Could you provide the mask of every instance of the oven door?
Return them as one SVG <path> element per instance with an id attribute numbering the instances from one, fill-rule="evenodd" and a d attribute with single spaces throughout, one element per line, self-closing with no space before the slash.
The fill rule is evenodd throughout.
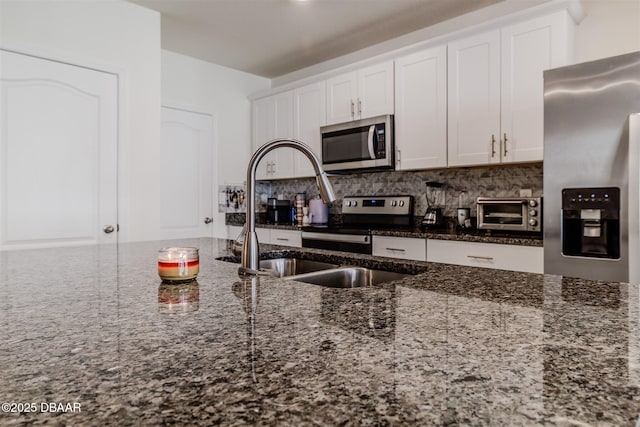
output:
<path id="1" fill-rule="evenodd" d="M 389 115 L 335 125 L 321 127 L 322 141 L 322 161 L 325 171 L 361 169 L 381 169 L 393 167 L 393 116 Z"/>
<path id="2" fill-rule="evenodd" d="M 355 253 L 368 254 L 372 254 L 372 240 L 370 234 L 349 234 L 322 232 L 307 231 L 302 230 L 302 248 L 311 248 L 331 250 Z"/>
<path id="3" fill-rule="evenodd" d="M 502 230 L 513 231 L 527 231 L 528 227 L 527 205 L 525 200 L 519 199 L 488 199 L 478 198 L 477 203 L 477 211 L 478 229 L 485 229 Z"/>

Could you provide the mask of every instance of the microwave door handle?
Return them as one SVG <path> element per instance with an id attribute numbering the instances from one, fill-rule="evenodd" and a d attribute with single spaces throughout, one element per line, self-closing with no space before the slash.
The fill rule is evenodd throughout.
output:
<path id="1" fill-rule="evenodd" d="M 368 132 L 368 148 L 369 154 L 371 159 L 374 160 L 376 159 L 374 148 L 374 143 L 373 139 L 375 134 L 375 125 L 371 125 Z"/>

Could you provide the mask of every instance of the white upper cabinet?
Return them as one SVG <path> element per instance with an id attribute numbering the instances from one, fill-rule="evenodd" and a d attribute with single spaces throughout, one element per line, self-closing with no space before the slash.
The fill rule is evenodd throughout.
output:
<path id="1" fill-rule="evenodd" d="M 320 159 L 321 153 L 320 127 L 325 124 L 326 112 L 326 83 L 322 81 L 281 93 L 258 99 L 253 102 L 254 150 L 270 140 L 278 138 L 293 138 L 298 139 L 310 146 Z M 285 147 L 272 150 L 258 164 L 257 179 L 266 180 L 300 177 L 316 176 L 313 168 L 306 156 L 294 149 Z"/>
<path id="2" fill-rule="evenodd" d="M 394 109 L 394 94 L 393 61 L 388 61 L 328 79 L 326 83 L 327 103 L 326 120 L 327 124 L 333 124 L 393 113 Z"/>
<path id="3" fill-rule="evenodd" d="M 518 162 L 541 161 L 543 157 L 543 71 L 568 64 L 570 54 L 568 32 L 568 19 L 566 13 L 562 12 L 507 27 L 502 30 L 502 39 L 501 102 L 502 162 Z"/>
<path id="4" fill-rule="evenodd" d="M 321 161 L 321 140 L 320 127 L 325 125 L 326 121 L 326 86 L 324 81 L 311 84 L 295 89 L 294 100 L 294 136 L 308 145 L 318 157 Z M 294 173 L 296 177 L 311 177 L 315 176 L 315 172 L 311 163 L 305 155 L 297 151 L 294 154 Z"/>
<path id="5" fill-rule="evenodd" d="M 253 147 L 254 151 L 268 141 L 278 138 L 290 138 L 294 137 L 293 126 L 293 109 L 294 91 L 289 91 L 256 100 L 253 103 Z M 294 150 L 287 148 L 278 148 L 268 153 L 258 164 L 257 179 L 267 180 L 293 177 L 294 159 Z"/>
<path id="6" fill-rule="evenodd" d="M 400 58 L 395 61 L 395 124 L 396 170 L 411 170 L 443 167 L 447 166 L 447 48 L 443 45 Z"/>
<path id="7" fill-rule="evenodd" d="M 543 70 L 567 64 L 569 53 L 568 20 L 566 10 L 549 15 L 458 40 L 449 44 L 448 61 L 448 166 L 460 166 L 518 162 L 543 161 Z"/>
<path id="8" fill-rule="evenodd" d="M 496 30 L 458 40 L 449 44 L 448 61 L 448 165 L 453 166 L 495 163 L 500 162 L 500 30 Z"/>

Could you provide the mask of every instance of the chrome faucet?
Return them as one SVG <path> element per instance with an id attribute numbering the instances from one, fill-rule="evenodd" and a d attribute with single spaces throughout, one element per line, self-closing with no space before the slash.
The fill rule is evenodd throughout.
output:
<path id="1" fill-rule="evenodd" d="M 309 146 L 298 140 L 285 138 L 273 140 L 266 143 L 255 151 L 249 162 L 247 170 L 246 225 L 246 232 L 244 236 L 241 267 L 237 270 L 240 275 L 257 275 L 259 272 L 259 245 L 255 228 L 255 190 L 257 166 L 261 159 L 270 151 L 277 148 L 284 147 L 293 148 L 302 152 L 310 160 L 315 171 L 317 184 L 322 198 L 325 203 L 332 203 L 336 198 L 333 189 L 324 171 L 318 158 L 312 151 Z"/>

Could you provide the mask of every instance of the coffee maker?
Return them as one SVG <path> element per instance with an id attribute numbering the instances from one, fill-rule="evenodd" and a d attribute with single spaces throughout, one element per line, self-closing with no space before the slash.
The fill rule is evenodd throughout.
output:
<path id="1" fill-rule="evenodd" d="M 276 198 L 268 198 L 267 207 L 267 222 L 271 224 L 291 224 L 293 220 L 292 211 L 291 200 L 280 200 Z"/>
<path id="2" fill-rule="evenodd" d="M 562 189 L 562 255 L 567 256 L 616 259 L 620 259 L 620 189 L 616 187 L 603 187 L 599 188 L 582 188 Z"/>

